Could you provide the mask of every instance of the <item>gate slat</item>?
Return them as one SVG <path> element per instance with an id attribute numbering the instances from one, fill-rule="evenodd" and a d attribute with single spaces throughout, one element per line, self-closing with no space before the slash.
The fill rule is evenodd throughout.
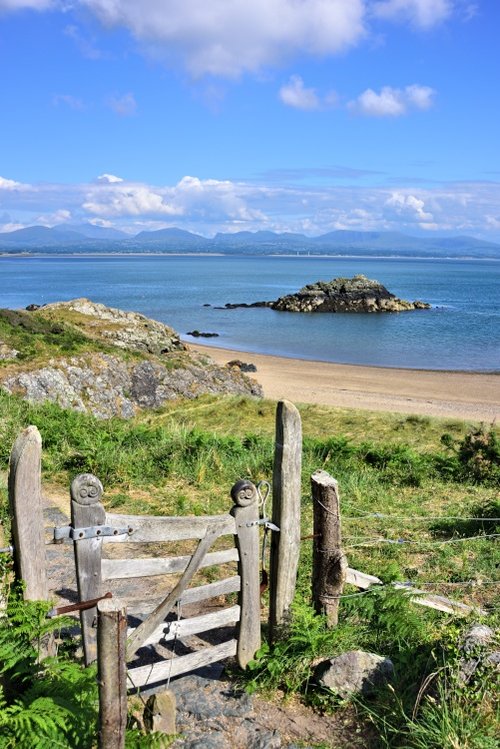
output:
<path id="1" fill-rule="evenodd" d="M 216 628 L 238 622 L 240 617 L 240 607 L 236 604 L 235 606 L 200 616 L 168 622 L 162 622 L 151 634 L 144 642 L 143 646 L 171 641 L 177 638 L 180 638 L 209 631 Z M 129 637 L 134 630 L 131 627 L 128 632 Z"/>
<path id="2" fill-rule="evenodd" d="M 102 559 L 102 581 L 132 577 L 143 577 L 167 574 L 183 573 L 192 556 L 178 556 L 180 557 L 160 558 L 125 559 Z M 208 553 L 201 564 L 201 568 L 233 562 L 237 562 L 239 558 L 238 551 L 235 547 L 230 549 Z"/>
<path id="3" fill-rule="evenodd" d="M 120 536 L 106 537 L 102 540 L 106 543 L 140 542 L 144 543 L 153 542 L 165 542 L 194 539 L 202 539 L 206 534 L 208 530 L 215 526 L 221 526 L 220 535 L 234 534 L 236 530 L 234 518 L 228 514 L 213 516 L 171 517 L 157 516 L 142 516 L 115 514 L 106 513 L 105 524 L 120 528 L 132 528 L 130 535 L 124 534 Z"/>
<path id="4" fill-rule="evenodd" d="M 151 685 L 210 664 L 235 655 L 237 650 L 237 640 L 233 639 L 224 643 L 166 661 L 162 661 L 155 664 L 129 669 L 127 674 L 129 689 L 138 688 L 146 685 Z"/>
<path id="5" fill-rule="evenodd" d="M 234 576 L 220 581 L 187 589 L 182 595 L 182 604 L 197 603 L 215 597 L 237 592 L 241 589 L 241 579 L 239 575 Z M 160 599 L 151 599 L 141 600 L 134 599 L 127 601 L 127 611 L 131 614 L 146 614 L 154 610 L 157 606 Z"/>

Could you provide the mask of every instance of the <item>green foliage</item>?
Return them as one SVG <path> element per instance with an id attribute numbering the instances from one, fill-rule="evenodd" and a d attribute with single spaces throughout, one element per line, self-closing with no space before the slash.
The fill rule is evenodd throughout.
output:
<path id="1" fill-rule="evenodd" d="M 40 354 L 48 352 L 74 353 L 86 347 L 89 343 L 89 339 L 79 331 L 73 327 L 60 322 L 52 322 L 32 313 L 16 310 L 0 309 L 0 338 L 16 348 L 19 352 L 17 359 L 23 360 L 28 359 Z"/>

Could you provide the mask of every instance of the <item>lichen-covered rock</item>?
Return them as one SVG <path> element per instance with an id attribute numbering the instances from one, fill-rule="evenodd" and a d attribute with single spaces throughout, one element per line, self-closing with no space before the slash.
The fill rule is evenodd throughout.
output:
<path id="1" fill-rule="evenodd" d="M 328 282 L 322 281 L 307 285 L 295 293 L 280 298 L 271 304 L 272 309 L 280 311 L 305 312 L 395 312 L 418 309 L 425 309 L 431 307 L 427 303 L 419 301 L 411 302 L 398 298 L 377 281 L 369 279 L 363 275 L 358 275 L 351 278 L 336 278 Z"/>
<path id="2" fill-rule="evenodd" d="M 65 302 L 58 302 L 46 305 L 39 311 L 45 316 L 58 312 L 73 313 L 71 321 L 85 332 L 110 344 L 123 349 L 159 355 L 186 350 L 185 345 L 181 342 L 178 334 L 170 327 L 136 312 L 125 311 L 93 302 L 85 298 L 81 298 Z"/>
<path id="3" fill-rule="evenodd" d="M 332 690 L 342 697 L 347 697 L 353 694 L 369 695 L 390 681 L 394 675 L 394 668 L 391 660 L 376 654 L 358 650 L 354 650 L 342 654 L 334 658 L 321 663 L 316 667 L 315 678 L 319 684 Z"/>
<path id="4" fill-rule="evenodd" d="M 6 360 L 15 359 L 19 353 L 16 349 L 12 348 L 7 345 L 2 341 L 0 341 L 0 360 Z"/>
<path id="5" fill-rule="evenodd" d="M 2 383 L 3 389 L 12 394 L 16 393 L 31 402 L 51 401 L 65 408 L 90 412 L 99 418 L 121 417 L 130 418 L 141 408 L 156 408 L 162 406 L 166 401 L 178 398 L 191 398 L 205 394 L 229 394 L 262 396 L 262 389 L 255 381 L 234 370 L 208 363 L 200 357 L 188 356 L 167 366 L 150 360 L 128 362 L 107 354 L 97 353 L 87 356 L 53 359 L 46 366 L 10 374 Z"/>

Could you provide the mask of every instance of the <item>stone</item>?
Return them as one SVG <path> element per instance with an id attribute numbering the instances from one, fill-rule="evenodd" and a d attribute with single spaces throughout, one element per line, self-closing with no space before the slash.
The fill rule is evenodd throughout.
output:
<path id="1" fill-rule="evenodd" d="M 195 330 L 187 332 L 187 335 L 189 335 L 196 338 L 201 337 L 208 338 L 219 337 L 219 333 L 209 332 L 202 332 L 196 329 Z"/>
<path id="2" fill-rule="evenodd" d="M 234 367 L 238 369 L 243 372 L 256 372 L 257 368 L 255 364 L 251 363 L 247 363 L 238 359 L 227 362 L 227 367 Z"/>
<path id="3" fill-rule="evenodd" d="M 354 694 L 370 695 L 388 683 L 394 677 L 394 668 L 391 660 L 379 655 L 359 650 L 354 650 L 342 654 L 334 658 L 320 663 L 315 670 L 315 678 L 318 684 L 335 692 L 342 697 L 347 697 Z"/>
<path id="4" fill-rule="evenodd" d="M 465 632 L 460 641 L 459 648 L 462 656 L 459 662 L 459 679 L 464 684 L 470 682 L 478 669 L 483 668 L 491 669 L 500 674 L 500 651 L 495 649 L 496 641 L 495 631 L 491 628 L 485 625 L 479 625 L 477 624 L 472 626 Z"/>
<path id="5" fill-rule="evenodd" d="M 176 734 L 176 701 L 175 694 L 170 690 L 166 690 L 151 696 L 147 701 L 144 713 L 144 725 L 149 732 L 162 732 L 168 735 L 172 735 Z"/>
<path id="6" fill-rule="evenodd" d="M 2 341 L 0 341 L 0 360 L 5 360 L 14 359 L 19 355 L 19 351 L 15 349 L 10 347 Z"/>

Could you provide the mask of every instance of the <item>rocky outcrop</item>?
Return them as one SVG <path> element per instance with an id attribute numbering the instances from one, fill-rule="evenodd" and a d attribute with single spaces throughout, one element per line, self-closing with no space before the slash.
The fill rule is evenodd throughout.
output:
<path id="1" fill-rule="evenodd" d="M 269 307 L 276 311 L 302 312 L 396 312 L 419 309 L 430 309 L 430 304 L 420 301 L 412 302 L 400 299 L 390 292 L 378 281 L 369 279 L 363 275 L 358 275 L 351 278 L 336 278 L 330 281 L 321 281 L 307 285 L 294 294 L 283 296 L 275 301 L 267 302 L 256 302 L 252 304 L 227 304 L 225 308 L 248 307 Z"/>
<path id="2" fill-rule="evenodd" d="M 63 316 L 92 337 L 98 338 L 111 345 L 127 350 L 160 355 L 187 349 L 176 332 L 168 326 L 136 312 L 125 311 L 93 302 L 85 298 L 81 298 L 65 302 L 59 302 L 45 305 L 42 310 L 44 317 Z"/>
<path id="3" fill-rule="evenodd" d="M 206 355 L 188 352 L 178 335 L 172 328 L 134 312 L 125 312 L 83 299 L 53 304 L 25 314 L 33 321 L 34 328 L 49 325 L 53 334 L 51 340 L 57 337 L 58 323 L 63 334 L 69 327 L 80 334 L 79 345 L 89 353 L 78 352 L 72 356 L 65 355 L 16 360 L 0 371 L 0 387 L 11 394 L 17 394 L 33 403 L 48 401 L 82 412 L 89 412 L 100 418 L 120 417 L 129 419 L 140 409 L 152 409 L 160 407 L 167 401 L 179 398 L 192 398 L 207 394 L 263 396 L 262 389 L 258 383 L 234 367 L 221 367 Z M 5 346 L 10 359 L 17 353 Z"/>
<path id="4" fill-rule="evenodd" d="M 19 352 L 15 349 L 10 347 L 0 340 L 0 360 L 7 360 L 14 359 L 18 356 Z"/>

